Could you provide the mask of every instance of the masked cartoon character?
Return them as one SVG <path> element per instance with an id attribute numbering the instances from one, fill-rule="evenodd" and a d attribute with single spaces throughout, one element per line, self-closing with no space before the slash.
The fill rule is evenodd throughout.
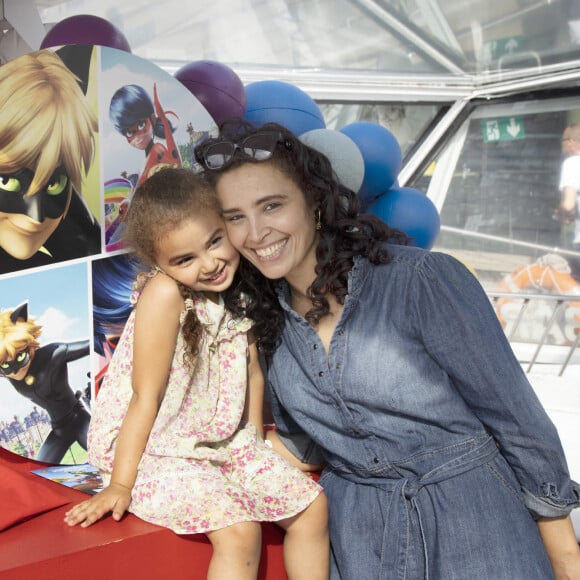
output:
<path id="1" fill-rule="evenodd" d="M 164 111 L 159 101 L 156 84 L 154 86 L 153 101 L 144 88 L 138 85 L 132 84 L 122 86 L 116 91 L 111 100 L 109 111 L 110 118 L 117 131 L 126 138 L 128 143 L 134 147 L 145 152 L 146 158 L 145 165 L 137 180 L 136 187 L 154 173 L 165 167 L 182 167 L 181 155 L 173 137 L 174 130 L 166 115 L 175 113 Z M 154 137 L 164 139 L 167 145 L 154 140 Z"/>
<path id="2" fill-rule="evenodd" d="M 82 178 L 92 163 L 95 148 L 96 118 L 90 108 L 75 76 L 55 53 L 49 50 L 41 50 L 20 57 L 0 66 L 0 274 L 30 267 L 43 265 L 100 252 L 100 226 L 80 195 Z"/>
<path id="3" fill-rule="evenodd" d="M 137 275 L 144 267 L 139 262 L 132 258 L 130 254 L 118 254 L 102 259 L 92 261 L 93 334 L 94 332 L 93 349 L 100 362 L 100 369 L 95 375 L 95 386 L 97 393 L 126 322 L 132 310 L 131 297 L 134 291 L 133 285 Z"/>
<path id="4" fill-rule="evenodd" d="M 82 391 L 74 392 L 69 383 L 67 363 L 89 355 L 89 339 L 71 342 L 56 342 L 41 346 L 37 340 L 41 334 L 42 327 L 29 317 L 27 302 L 13 309 L 0 312 L 0 374 L 8 380 L 17 392 L 48 413 L 51 423 L 51 431 L 43 442 L 35 459 L 48 462 L 59 463 L 75 440 L 86 450 L 87 446 L 87 436 L 90 414 L 81 399 Z"/>

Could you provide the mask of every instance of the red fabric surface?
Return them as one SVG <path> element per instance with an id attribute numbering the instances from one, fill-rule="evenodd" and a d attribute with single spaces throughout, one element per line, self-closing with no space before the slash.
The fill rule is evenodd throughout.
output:
<path id="1" fill-rule="evenodd" d="M 32 479 L 0 463 L 0 496 L 2 500 L 2 508 L 0 512 L 0 531 L 45 512 L 70 502 L 69 499 L 46 486 L 43 482 Z"/>

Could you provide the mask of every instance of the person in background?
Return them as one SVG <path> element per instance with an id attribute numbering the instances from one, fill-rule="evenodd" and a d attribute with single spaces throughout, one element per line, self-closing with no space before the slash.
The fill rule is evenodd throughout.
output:
<path id="1" fill-rule="evenodd" d="M 560 203 L 556 213 L 558 219 L 563 226 L 574 224 L 572 247 L 579 255 L 566 257 L 570 266 L 572 276 L 580 281 L 580 124 L 575 124 L 565 128 L 562 137 L 562 151 L 564 158 L 561 169 L 559 188 L 561 195 Z"/>
<path id="2" fill-rule="evenodd" d="M 165 169 L 153 175 L 137 189 L 127 213 L 127 241 L 152 270 L 138 275 L 133 310 L 125 326 L 93 406 L 94 412 L 89 431 L 89 462 L 100 470 L 106 486 L 99 494 L 67 511 L 65 523 L 87 527 L 109 512 L 119 521 L 126 509 L 145 520 L 182 534 L 205 533 L 214 548 L 208 572 L 208 579 L 253 579 L 257 576 L 261 546 L 261 521 L 274 521 L 285 530 L 284 559 L 289 579 L 327 579 L 329 562 L 326 498 L 318 483 L 271 450 L 263 441 L 262 403 L 264 383 L 248 319 L 234 317 L 226 304 L 233 299 L 228 292 L 239 264 L 239 255 L 229 242 L 214 194 L 195 173 L 184 169 Z"/>
<path id="3" fill-rule="evenodd" d="M 240 120 L 223 123 L 218 136 L 203 142 L 195 152 L 218 196 L 230 240 L 243 257 L 239 269 L 244 300 L 238 308 L 255 322 L 254 331 L 266 360 L 268 384 L 277 430 L 268 433 L 276 447 L 306 433 L 320 448 L 327 464 L 319 480 L 328 496 L 333 578 L 538 580 L 580 578 L 580 553 L 568 513 L 580 504 L 580 486 L 571 480 L 559 437 L 514 355 L 487 296 L 471 272 L 451 256 L 406 245 L 406 237 L 376 217 L 360 213 L 358 196 L 337 181 L 329 160 L 277 124 L 252 127 Z M 300 461 L 312 461 L 311 444 L 292 447 Z"/>

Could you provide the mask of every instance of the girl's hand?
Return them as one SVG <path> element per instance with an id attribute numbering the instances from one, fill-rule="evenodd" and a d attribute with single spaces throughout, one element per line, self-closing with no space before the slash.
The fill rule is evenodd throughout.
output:
<path id="1" fill-rule="evenodd" d="M 78 524 L 82 527 L 88 527 L 111 511 L 114 520 L 119 521 L 129 506 L 131 499 L 131 490 L 121 484 L 111 483 L 110 485 L 88 500 L 76 505 L 72 509 L 65 513 L 64 522 L 70 526 L 74 526 Z"/>

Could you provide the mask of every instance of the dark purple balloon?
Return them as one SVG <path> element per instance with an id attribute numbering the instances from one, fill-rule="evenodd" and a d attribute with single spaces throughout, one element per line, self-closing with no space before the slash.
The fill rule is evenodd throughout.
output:
<path id="1" fill-rule="evenodd" d="M 89 15 L 76 15 L 64 19 L 53 26 L 46 35 L 43 40 L 40 47 L 41 49 L 76 44 L 105 46 L 125 51 L 131 53 L 131 49 L 127 40 L 123 33 L 107 20 L 97 16 Z"/>
<path id="2" fill-rule="evenodd" d="M 174 77 L 178 80 L 199 100 L 217 124 L 230 117 L 244 117 L 246 109 L 246 95 L 244 85 L 236 73 L 229 67 L 219 62 L 208 60 L 199 60 L 186 64 L 174 73 Z"/>

